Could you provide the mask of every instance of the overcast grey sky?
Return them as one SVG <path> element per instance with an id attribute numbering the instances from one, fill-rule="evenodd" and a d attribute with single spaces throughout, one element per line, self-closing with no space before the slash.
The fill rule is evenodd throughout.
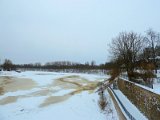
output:
<path id="1" fill-rule="evenodd" d="M 0 0 L 0 58 L 2 59 L 7 58 L 11 59 L 14 63 L 22 63 L 41 62 L 43 63 L 48 61 L 67 60 L 79 62 L 82 62 L 94 60 L 98 63 L 103 63 L 109 59 L 108 50 L 108 44 L 114 36 L 115 37 L 120 31 L 133 31 L 142 33 L 146 30 L 151 27 L 155 30 L 160 32 L 160 0 Z"/>

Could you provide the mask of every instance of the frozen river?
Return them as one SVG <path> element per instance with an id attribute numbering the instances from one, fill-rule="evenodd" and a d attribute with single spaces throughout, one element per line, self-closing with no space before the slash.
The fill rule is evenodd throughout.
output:
<path id="1" fill-rule="evenodd" d="M 98 83 L 108 76 L 93 75 L 89 74 L 65 73 L 45 72 L 36 72 L 29 71 L 25 72 L 18 73 L 14 72 L 2 72 L 0 75 L 0 120 L 119 120 L 114 106 L 112 100 L 106 90 L 105 97 L 106 106 L 103 112 L 100 106 L 100 96 L 95 92 L 97 88 Z"/>

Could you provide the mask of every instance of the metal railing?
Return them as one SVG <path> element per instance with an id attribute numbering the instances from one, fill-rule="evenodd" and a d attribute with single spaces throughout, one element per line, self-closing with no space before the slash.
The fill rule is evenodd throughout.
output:
<path id="1" fill-rule="evenodd" d="M 129 112 L 122 103 L 114 91 L 110 86 L 109 88 L 112 92 L 118 101 L 122 108 L 125 112 L 129 118 L 131 120 L 136 120 Z"/>

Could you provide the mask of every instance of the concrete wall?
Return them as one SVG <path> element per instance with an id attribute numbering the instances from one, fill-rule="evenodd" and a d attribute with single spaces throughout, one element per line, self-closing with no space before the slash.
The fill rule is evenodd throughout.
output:
<path id="1" fill-rule="evenodd" d="M 117 81 L 118 87 L 127 98 L 136 106 L 138 107 L 141 112 L 151 120 L 160 120 L 160 95 L 154 93 L 140 87 L 131 82 L 120 79 Z"/>

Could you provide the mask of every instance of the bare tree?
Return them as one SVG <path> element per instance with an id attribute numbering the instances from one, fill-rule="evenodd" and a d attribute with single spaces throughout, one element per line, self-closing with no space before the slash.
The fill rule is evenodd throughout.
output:
<path id="1" fill-rule="evenodd" d="M 135 62 L 137 61 L 138 57 L 138 56 L 143 50 L 143 45 L 144 41 L 143 43 L 144 38 L 139 34 L 132 32 L 126 33 L 128 32 L 124 32 L 120 33 L 117 37 L 112 40 L 111 49 L 112 54 L 114 55 L 114 59 L 121 61 L 123 61 L 119 63 L 123 64 L 120 66 L 124 66 L 125 70 L 126 69 L 128 76 L 130 80 L 133 80 L 134 73 L 135 67 Z"/>
<path id="2" fill-rule="evenodd" d="M 160 34 L 156 32 L 150 28 L 150 30 L 149 28 L 146 32 L 146 35 L 145 40 L 147 41 L 149 49 L 150 48 L 151 48 L 150 57 L 150 58 L 153 62 L 155 67 L 155 71 L 157 74 L 157 69 L 156 56 L 157 56 L 156 53 L 156 48 L 159 46 L 160 42 Z"/>
<path id="3" fill-rule="evenodd" d="M 6 58 L 3 64 L 3 69 L 9 71 L 13 69 L 13 65 L 11 60 L 7 59 Z"/>
<path id="4" fill-rule="evenodd" d="M 92 67 L 96 65 L 96 62 L 95 61 L 91 61 L 91 65 Z"/>

